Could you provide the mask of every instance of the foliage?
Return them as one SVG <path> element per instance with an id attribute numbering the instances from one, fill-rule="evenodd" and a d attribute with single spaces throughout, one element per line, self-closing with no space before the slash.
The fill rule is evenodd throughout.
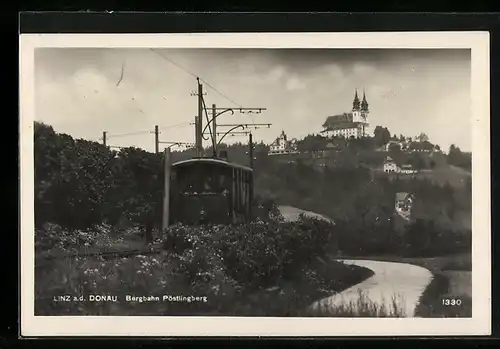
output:
<path id="1" fill-rule="evenodd" d="M 325 254 L 325 248 L 329 235 L 321 221 L 305 218 L 295 222 L 286 222 L 280 217 L 275 220 L 253 222 L 247 225 L 205 227 L 201 229 L 197 227 L 173 226 L 168 229 L 164 238 L 164 246 L 166 250 L 181 254 L 184 250 L 196 250 L 201 246 L 213 246 L 228 269 L 229 276 L 252 289 L 272 286 L 277 279 L 290 279 L 295 270 L 308 263 L 313 256 L 321 256 Z M 186 271 L 186 275 L 192 275 L 195 271 Z"/>
<path id="2" fill-rule="evenodd" d="M 168 228 L 159 239 L 163 244 L 164 252 L 153 256 L 140 255 L 129 258 L 106 259 L 102 257 L 73 257 L 51 261 L 37 260 L 35 273 L 36 311 L 38 315 L 66 314 L 135 315 L 192 315 L 201 314 L 224 315 L 268 315 L 280 316 L 293 314 L 325 295 L 317 291 L 319 287 L 327 287 L 330 292 L 337 292 L 358 282 L 371 275 L 366 269 L 329 261 L 326 268 L 316 268 L 314 256 L 324 256 L 331 226 L 322 221 L 301 217 L 298 222 L 286 222 L 279 216 L 266 222 L 259 221 L 246 226 L 209 226 L 198 228 L 176 225 Z M 54 225 L 44 227 L 48 231 L 40 235 L 37 230 L 37 242 L 45 241 L 49 235 L 52 239 L 60 238 L 54 244 L 66 249 L 83 242 L 92 245 L 105 242 L 110 245 L 117 244 L 112 239 L 102 240 L 99 232 L 74 231 L 66 232 Z M 125 301 L 126 295 L 151 295 L 161 297 L 168 294 L 208 298 L 208 302 L 179 303 L 165 301 L 142 304 Z M 88 301 L 74 302 L 54 302 L 52 298 L 63 294 L 72 296 L 107 295 L 119 297 L 117 302 L 93 303 Z M 268 289 L 276 285 L 280 290 L 287 282 L 294 291 L 274 296 Z M 272 301 L 262 301 L 271 297 Z"/>
<path id="3" fill-rule="evenodd" d="M 371 151 L 363 149 L 365 140 L 357 140 L 334 156 L 334 166 L 318 169 L 303 162 L 291 163 L 278 163 L 266 155 L 265 144 L 256 144 L 255 176 L 256 206 L 254 210 L 259 218 L 267 224 L 275 224 L 268 219 L 271 210 L 276 218 L 277 210 L 272 202 L 294 206 L 330 217 L 343 229 L 350 233 L 336 242 L 348 246 L 351 251 L 359 241 L 369 241 L 364 249 L 394 250 L 402 247 L 402 237 L 394 227 L 393 220 L 395 194 L 401 191 L 413 193 L 417 199 L 413 212 L 416 235 L 421 236 L 419 229 L 427 231 L 429 236 L 428 240 L 437 244 L 424 244 L 424 240 L 416 241 L 411 249 L 403 248 L 408 254 L 417 253 L 437 253 L 441 247 L 447 251 L 458 245 L 461 249 L 468 245 L 468 230 L 458 231 L 457 226 L 463 213 L 471 210 L 470 180 L 465 184 L 470 190 L 463 195 L 449 185 L 438 185 L 425 178 L 392 179 L 374 176 L 368 168 L 359 165 L 358 157 L 374 162 L 378 158 L 365 155 Z M 99 143 L 73 139 L 67 135 L 57 133 L 49 126 L 35 122 L 35 222 L 39 230 L 45 223 L 54 223 L 70 230 L 81 231 L 94 229 L 105 224 L 114 227 L 124 220 L 143 227 L 150 242 L 153 238 L 152 233 L 154 226 L 159 224 L 163 191 L 163 169 L 161 156 L 131 147 L 115 153 Z M 228 146 L 230 160 L 242 163 L 248 160 L 246 143 Z M 173 161 L 189 156 L 189 152 L 173 152 Z M 458 153 L 457 148 L 452 148 L 451 154 Z M 322 138 L 317 136 L 310 136 L 312 140 Z M 450 239 L 455 239 L 450 243 L 445 246 Z"/>
<path id="4" fill-rule="evenodd" d="M 381 305 L 371 300 L 366 293 L 367 292 L 358 291 L 358 298 L 348 302 L 343 302 L 338 305 L 332 306 L 326 302 L 320 302 L 314 307 L 309 308 L 305 313 L 305 316 L 324 317 L 392 317 L 397 318 L 406 317 L 407 315 L 404 308 L 404 303 L 401 298 L 396 295 L 392 295 L 390 306 L 386 306 L 385 301 Z"/>
<path id="5" fill-rule="evenodd" d="M 34 141 L 35 157 L 35 222 L 38 228 L 47 222 L 60 224 L 71 229 L 87 229 L 103 223 L 116 224 L 123 214 L 135 222 L 144 224 L 145 222 L 158 221 L 163 187 L 162 162 L 160 156 L 140 149 L 130 148 L 115 152 L 100 144 L 83 140 L 75 140 L 66 134 L 56 134 L 51 127 L 40 123 L 35 123 Z"/>
<path id="6" fill-rule="evenodd" d="M 321 135 L 315 134 L 311 134 L 309 135 L 308 135 L 302 139 L 297 141 L 297 150 L 302 151 L 309 151 L 324 150 L 329 142 L 329 140 L 325 137 Z"/>
<path id="7" fill-rule="evenodd" d="M 426 139 L 425 141 L 421 141 L 413 142 L 410 143 L 409 148 L 410 150 L 421 151 L 430 151 L 434 149 L 434 145 L 428 141 Z"/>
<path id="8" fill-rule="evenodd" d="M 374 130 L 374 140 L 376 145 L 380 147 L 388 143 L 391 139 L 391 135 L 388 129 L 381 126 L 376 126 Z"/>
<path id="9" fill-rule="evenodd" d="M 462 152 L 459 147 L 458 147 L 453 144 L 449 147 L 449 152 L 447 157 L 448 159 L 448 163 L 455 166 L 460 167 L 469 171 L 471 171 L 472 165 L 472 158 L 471 153 Z"/>

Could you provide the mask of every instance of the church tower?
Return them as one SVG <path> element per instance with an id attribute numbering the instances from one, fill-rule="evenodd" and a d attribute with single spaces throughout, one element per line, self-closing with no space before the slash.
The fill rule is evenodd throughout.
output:
<path id="1" fill-rule="evenodd" d="M 362 122 L 361 115 L 361 103 L 358 96 L 357 89 L 355 91 L 355 96 L 353 101 L 352 114 L 352 121 L 355 122 Z"/>
<path id="2" fill-rule="evenodd" d="M 355 91 L 355 94 L 353 102 L 353 106 L 352 111 L 359 111 L 361 106 L 357 91 L 357 88 Z"/>
<path id="3" fill-rule="evenodd" d="M 363 89 L 363 99 L 361 103 L 361 116 L 364 122 L 367 122 L 367 118 L 369 113 L 369 107 L 368 103 L 366 99 L 365 91 Z"/>

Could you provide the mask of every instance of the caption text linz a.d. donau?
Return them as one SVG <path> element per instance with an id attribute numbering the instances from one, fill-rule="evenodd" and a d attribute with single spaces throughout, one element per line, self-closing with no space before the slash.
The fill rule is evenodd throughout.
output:
<path id="1" fill-rule="evenodd" d="M 79 296 L 61 295 L 59 296 L 54 296 L 53 301 L 56 302 L 118 302 L 122 301 L 139 303 L 154 302 L 184 302 L 188 303 L 197 302 L 201 302 L 205 303 L 208 301 L 206 296 L 183 296 L 179 295 L 175 296 L 173 295 L 151 296 L 140 296 L 126 295 L 125 297 L 121 297 L 108 295 L 97 295 Z"/>

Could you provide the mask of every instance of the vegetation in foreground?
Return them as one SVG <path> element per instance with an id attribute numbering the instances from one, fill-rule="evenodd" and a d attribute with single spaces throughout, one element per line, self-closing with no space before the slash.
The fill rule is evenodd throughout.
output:
<path id="1" fill-rule="evenodd" d="M 387 307 L 386 302 L 379 304 L 371 300 L 365 292 L 358 290 L 358 299 L 347 302 L 342 302 L 341 304 L 332 306 L 326 302 L 319 302 L 316 307 L 307 309 L 304 314 L 306 315 L 318 317 L 394 317 L 398 318 L 407 316 L 406 312 L 402 303 L 401 298 L 395 295 L 391 297 L 391 301 Z"/>
<path id="2" fill-rule="evenodd" d="M 37 315 L 226 315 L 253 316 L 295 316 L 314 301 L 342 290 L 360 282 L 373 274 L 369 269 L 324 260 L 327 235 L 323 230 L 325 225 L 318 220 L 302 217 L 296 222 L 286 222 L 280 218 L 267 221 L 261 221 L 245 226 L 186 227 L 178 225 L 170 227 L 158 240 L 162 241 L 162 253 L 108 259 L 101 255 L 87 256 L 74 255 L 70 257 L 49 259 L 40 257 L 36 262 L 35 279 L 36 298 L 35 305 Z M 106 228 L 92 233 L 83 231 L 78 234 L 61 234 L 61 230 L 53 226 L 37 231 L 38 255 L 43 251 L 41 246 L 47 246 L 47 239 L 60 251 L 66 247 L 75 246 L 75 238 L 81 244 L 90 248 L 99 243 L 117 244 L 109 239 L 101 239 L 101 235 L 110 236 Z M 92 295 L 106 297 L 111 296 L 114 301 L 92 302 L 88 298 Z M 197 300 L 183 301 L 169 300 L 168 296 L 201 297 Z M 71 301 L 58 301 L 62 295 L 70 296 Z M 160 300 L 148 301 L 143 297 L 157 296 Z M 127 296 L 134 296 L 135 301 L 127 301 Z M 55 238 L 60 240 L 57 244 L 53 244 Z"/>

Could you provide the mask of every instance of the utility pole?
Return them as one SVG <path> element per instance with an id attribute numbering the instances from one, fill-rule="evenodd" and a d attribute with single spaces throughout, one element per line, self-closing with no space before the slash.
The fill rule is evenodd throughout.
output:
<path id="1" fill-rule="evenodd" d="M 158 154 L 159 152 L 159 129 L 158 125 L 155 125 L 155 132 L 154 130 L 155 136 L 155 153 Z"/>
<path id="2" fill-rule="evenodd" d="M 171 163 L 171 152 L 169 147 L 164 150 L 164 184 L 163 201 L 162 224 L 162 230 L 168 229 L 170 218 L 170 185 Z"/>
<path id="3" fill-rule="evenodd" d="M 106 146 L 106 140 L 107 132 L 105 131 L 104 130 L 102 139 L 103 141 L 103 145 Z"/>
<path id="4" fill-rule="evenodd" d="M 254 150 L 253 139 L 252 133 L 249 133 L 249 151 L 248 151 L 250 162 L 250 168 L 254 169 L 253 163 L 254 165 L 254 161 L 253 150 Z"/>
<path id="5" fill-rule="evenodd" d="M 198 114 L 197 125 L 196 125 L 198 129 L 197 134 L 197 143 L 196 141 L 197 156 L 200 157 L 203 155 L 203 144 L 202 140 L 203 120 L 204 105 L 203 107 L 203 86 L 200 82 L 198 77 L 197 79 L 198 87 Z"/>
<path id="6" fill-rule="evenodd" d="M 213 152 L 213 156 L 216 157 L 217 155 L 217 139 L 216 124 L 217 126 L 216 119 L 217 115 L 216 114 L 216 105 L 214 104 L 212 104 L 212 140 Z"/>
<path id="7" fill-rule="evenodd" d="M 253 182 L 254 178 L 252 178 L 252 179 L 249 183 L 250 190 L 249 201 L 249 209 L 248 207 L 249 213 L 249 217 L 253 218 L 252 217 L 253 213 L 253 202 L 254 190 L 254 186 Z M 254 162 L 253 149 L 254 151 L 253 138 L 251 131 L 249 134 L 249 151 L 248 151 L 250 159 L 250 167 L 253 171 L 254 167 Z M 253 172 L 252 175 L 253 177 Z"/>
<path id="8" fill-rule="evenodd" d="M 198 117 L 197 114 L 194 118 L 194 123 L 190 123 L 190 125 L 194 125 L 195 127 L 195 149 L 197 152 L 197 143 L 198 137 L 197 139 L 198 135 L 198 123 L 197 125 L 198 119 Z"/>

